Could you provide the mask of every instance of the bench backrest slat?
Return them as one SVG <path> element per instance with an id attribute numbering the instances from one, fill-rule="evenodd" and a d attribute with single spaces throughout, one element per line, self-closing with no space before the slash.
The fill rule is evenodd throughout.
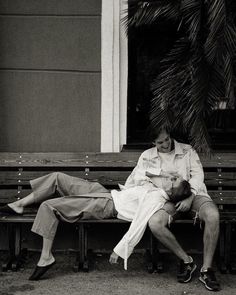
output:
<path id="1" fill-rule="evenodd" d="M 29 182 L 30 180 L 44 175 L 54 171 L 61 171 L 70 175 L 83 178 L 92 181 L 97 181 L 109 188 L 116 188 L 118 183 L 123 184 L 136 164 L 141 152 L 102 153 L 8 153 L 0 152 L 0 203 L 6 203 L 18 197 L 23 197 L 30 191 Z M 200 156 L 205 172 L 205 182 L 213 199 L 219 204 L 235 204 L 236 194 L 236 153 L 217 153 L 209 157 L 204 157 Z"/>

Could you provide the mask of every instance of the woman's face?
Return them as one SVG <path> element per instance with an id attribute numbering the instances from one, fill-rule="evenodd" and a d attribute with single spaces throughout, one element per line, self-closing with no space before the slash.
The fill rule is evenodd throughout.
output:
<path id="1" fill-rule="evenodd" d="M 156 138 L 154 142 L 156 146 L 158 152 L 165 153 L 167 153 L 171 151 L 171 145 L 172 141 L 169 134 L 165 131 L 162 131 L 159 136 Z"/>

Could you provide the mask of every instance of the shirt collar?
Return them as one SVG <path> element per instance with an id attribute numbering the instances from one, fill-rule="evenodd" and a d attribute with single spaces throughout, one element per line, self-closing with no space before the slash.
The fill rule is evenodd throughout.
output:
<path id="1" fill-rule="evenodd" d="M 179 155 L 184 154 L 182 145 L 178 142 L 175 140 L 174 139 L 175 151 L 175 155 L 181 154 Z"/>
<path id="2" fill-rule="evenodd" d="M 179 155 L 183 154 L 183 149 L 180 143 L 175 140 L 174 141 L 174 154 L 176 155 L 181 154 Z M 156 147 L 153 147 L 151 150 L 150 158 L 152 159 L 155 158 L 159 158 L 159 153 L 157 151 Z"/>

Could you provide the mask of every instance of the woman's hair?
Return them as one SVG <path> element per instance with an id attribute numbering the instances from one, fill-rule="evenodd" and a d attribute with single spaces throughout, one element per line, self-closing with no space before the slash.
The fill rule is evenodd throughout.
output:
<path id="1" fill-rule="evenodd" d="M 188 181 L 184 180 L 182 181 L 181 181 L 178 187 L 173 189 L 172 193 L 170 197 L 170 200 L 175 203 L 179 202 L 187 198 L 192 194 L 191 189 L 191 187 Z"/>
<path id="2" fill-rule="evenodd" d="M 149 137 L 151 141 L 153 141 L 157 139 L 161 133 L 165 131 L 168 134 L 170 134 L 170 128 L 164 126 L 157 128 L 153 128 L 149 129 Z"/>

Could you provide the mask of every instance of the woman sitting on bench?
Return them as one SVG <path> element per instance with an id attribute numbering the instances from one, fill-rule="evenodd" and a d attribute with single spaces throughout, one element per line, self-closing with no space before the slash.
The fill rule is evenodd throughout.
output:
<path id="1" fill-rule="evenodd" d="M 182 213 L 194 213 L 194 219 L 198 218 L 205 224 L 203 239 L 203 262 L 200 272 L 199 279 L 208 290 L 216 291 L 220 290 L 220 285 L 215 276 L 212 266 L 213 258 L 219 234 L 219 213 L 216 206 L 208 194 L 204 181 L 204 175 L 201 163 L 197 154 L 190 145 L 180 143 L 171 138 L 168 129 L 155 129 L 153 135 L 154 147 L 142 153 L 137 165 L 125 183 L 124 189 L 120 192 L 116 191 L 109 192 L 104 187 L 97 183 L 92 183 L 60 173 L 53 173 L 31 181 L 33 192 L 28 196 L 14 203 L 8 205 L 0 210 L 2 212 L 17 214 L 23 213 L 24 207 L 35 202 L 43 202 L 40 206 L 33 225 L 32 230 L 43 237 L 43 249 L 35 271 L 29 279 L 37 280 L 54 264 L 55 260 L 51 251 L 54 238 L 59 220 L 74 222 L 82 218 L 92 219 L 112 218 L 116 217 L 128 220 L 134 220 L 141 201 L 153 203 L 153 213 L 147 223 L 155 237 L 159 240 L 181 260 L 180 268 L 177 278 L 179 282 L 184 283 L 191 281 L 193 274 L 197 267 L 192 258 L 183 249 L 168 228 L 168 224 Z M 177 176 L 181 175 L 183 179 L 189 182 L 191 189 L 191 196 L 175 204 L 168 201 L 169 197 L 163 189 L 155 186 L 149 174 L 160 175 L 162 171 L 177 171 Z M 109 261 L 116 262 L 118 256 L 123 256 L 115 246 L 114 252 Z M 128 256 L 130 250 L 126 241 L 120 249 L 125 249 L 123 258 Z M 63 197 L 48 200 L 55 192 L 59 193 Z M 178 185 L 178 177 L 173 179 L 173 191 Z M 123 198 L 126 194 L 130 196 L 129 200 Z"/>

